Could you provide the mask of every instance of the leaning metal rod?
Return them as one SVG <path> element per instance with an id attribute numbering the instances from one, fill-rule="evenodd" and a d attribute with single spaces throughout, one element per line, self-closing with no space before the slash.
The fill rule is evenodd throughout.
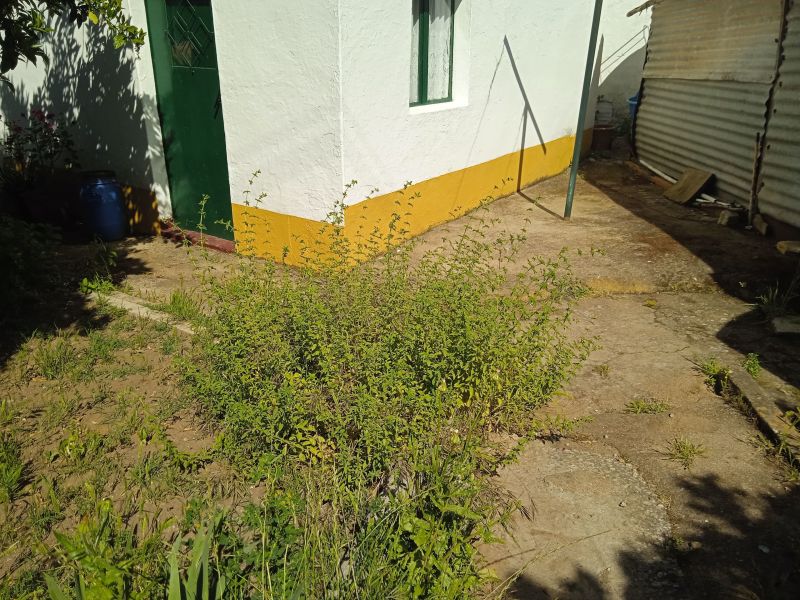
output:
<path id="1" fill-rule="evenodd" d="M 585 72 L 582 95 L 580 105 L 575 140 L 574 150 L 571 167 L 569 183 L 564 214 L 564 219 L 570 219 L 571 217 L 574 196 L 577 179 L 579 163 L 582 150 L 584 128 L 591 89 L 596 51 L 596 46 L 599 32 L 600 20 L 602 12 L 603 0 L 595 0 L 595 6 Z"/>

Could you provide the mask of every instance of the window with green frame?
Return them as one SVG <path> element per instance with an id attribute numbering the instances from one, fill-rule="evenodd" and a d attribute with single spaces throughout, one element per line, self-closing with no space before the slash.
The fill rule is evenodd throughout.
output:
<path id="1" fill-rule="evenodd" d="M 456 0 L 412 0 L 412 38 L 411 61 L 410 106 L 452 101 L 452 83 L 455 11 Z"/>

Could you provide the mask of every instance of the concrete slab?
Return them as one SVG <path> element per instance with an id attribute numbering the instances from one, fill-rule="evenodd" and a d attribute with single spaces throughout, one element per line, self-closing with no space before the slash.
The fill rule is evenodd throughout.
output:
<path id="1" fill-rule="evenodd" d="M 567 598 L 584 599 L 633 597 L 684 598 L 686 593 L 678 563 L 663 554 L 672 534 L 665 506 L 632 466 L 615 457 L 562 445 L 534 443 L 521 456 L 519 462 L 506 468 L 499 476 L 499 481 L 524 503 L 527 510 L 515 516 L 504 546 L 490 546 L 483 551 L 490 567 L 502 579 L 517 578 L 510 589 L 513 598 Z M 638 569 L 633 579 L 625 566 L 632 561 L 650 566 Z"/>

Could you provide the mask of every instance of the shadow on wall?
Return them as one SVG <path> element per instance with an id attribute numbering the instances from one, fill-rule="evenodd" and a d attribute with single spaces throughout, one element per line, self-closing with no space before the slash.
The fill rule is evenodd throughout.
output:
<path id="1" fill-rule="evenodd" d="M 627 100 L 636 94 L 640 89 L 646 52 L 647 37 L 649 29 L 645 27 L 619 47 L 606 53 L 599 51 L 602 58 L 599 67 L 599 75 L 600 83 L 597 89 L 598 94 L 614 104 L 614 117 L 617 122 L 623 121 L 629 114 Z"/>
<path id="2" fill-rule="evenodd" d="M 619 598 L 627 600 L 648 600 L 652 598 L 760 598 L 783 599 L 796 598 L 800 577 L 798 566 L 798 548 L 792 545 L 800 520 L 800 488 L 794 486 L 781 495 L 762 494 L 755 502 L 745 490 L 733 488 L 710 476 L 687 476 L 682 479 L 681 485 L 697 509 L 710 518 L 703 523 L 698 523 L 692 540 L 676 540 L 674 544 L 657 549 L 656 558 L 644 557 L 633 550 L 621 552 L 616 558 L 624 576 L 621 595 L 610 595 L 604 572 L 592 573 L 579 568 L 570 579 L 562 582 L 558 590 L 554 590 L 526 572 L 511 587 L 510 597 L 529 600 L 557 597 L 592 600 Z M 676 557 L 684 577 L 669 582 L 668 573 Z M 754 516 L 752 506 L 758 504 L 759 516 Z"/>
<path id="3" fill-rule="evenodd" d="M 159 120 L 155 98 L 138 94 L 135 68 L 138 60 L 146 60 L 146 47 L 139 56 L 131 50 L 116 50 L 110 38 L 97 30 L 78 29 L 64 19 L 56 19 L 51 25 L 53 29 L 46 51 L 50 59 L 49 67 L 40 62 L 40 69 L 45 69 L 45 76 L 38 89 L 32 89 L 22 81 L 16 81 L 14 91 L 4 86 L 0 91 L 0 112 L 10 121 L 21 119 L 23 114 L 37 108 L 63 115 L 68 122 L 74 121 L 72 131 L 81 168 L 85 170 L 110 169 L 115 171 L 126 195 L 132 231 L 136 233 L 156 233 L 158 225 L 158 206 L 155 194 L 151 191 L 153 182 L 152 159 L 162 154 L 158 124 Z"/>

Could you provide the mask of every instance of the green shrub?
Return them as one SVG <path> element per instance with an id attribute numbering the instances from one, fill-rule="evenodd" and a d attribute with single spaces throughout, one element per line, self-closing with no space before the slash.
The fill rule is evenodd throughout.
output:
<path id="1" fill-rule="evenodd" d="M 474 220 L 458 239 L 413 261 L 413 244 L 393 248 L 373 260 L 353 267 L 354 256 L 371 248 L 355 247 L 343 238 L 334 239 L 334 259 L 309 253 L 308 266 L 296 272 L 245 260 L 237 276 L 209 283 L 210 317 L 191 358 L 183 364 L 188 389 L 225 428 L 224 451 L 237 463 L 252 468 L 271 457 L 292 456 L 309 463 L 336 459 L 345 478 L 378 478 L 397 457 L 435 443 L 448 431 L 506 427 L 524 432 L 529 411 L 547 402 L 569 377 L 587 345 L 568 341 L 565 334 L 570 302 L 581 289 L 570 275 L 564 253 L 555 259 L 532 259 L 518 273 L 511 270 L 522 240 L 513 236 L 488 242 L 481 222 Z"/>
<path id="2" fill-rule="evenodd" d="M 506 517 L 509 506 L 491 486 L 487 475 L 500 463 L 488 461 L 488 434 L 499 429 L 526 435 L 540 429 L 530 412 L 543 405 L 562 387 L 589 349 L 589 343 L 566 338 L 572 303 L 583 291 L 570 272 L 565 252 L 554 259 L 535 258 L 524 262 L 518 257 L 523 237 L 487 238 L 488 224 L 474 216 L 458 238 L 436 250 L 420 254 L 413 243 L 399 243 L 404 234 L 400 217 L 394 219 L 386 237 L 376 233 L 362 244 L 344 238 L 339 211 L 316 243 L 301 249 L 306 265 L 296 271 L 245 257 L 231 278 L 210 280 L 203 301 L 208 310 L 189 356 L 181 364 L 186 391 L 222 430 L 218 450 L 253 479 L 271 482 L 263 506 L 248 511 L 228 552 L 232 557 L 224 579 L 231 598 L 240 586 L 255 585 L 265 597 L 469 597 L 484 583 L 474 543 L 491 540 L 491 528 Z M 331 240 L 332 253 L 323 248 Z"/>

